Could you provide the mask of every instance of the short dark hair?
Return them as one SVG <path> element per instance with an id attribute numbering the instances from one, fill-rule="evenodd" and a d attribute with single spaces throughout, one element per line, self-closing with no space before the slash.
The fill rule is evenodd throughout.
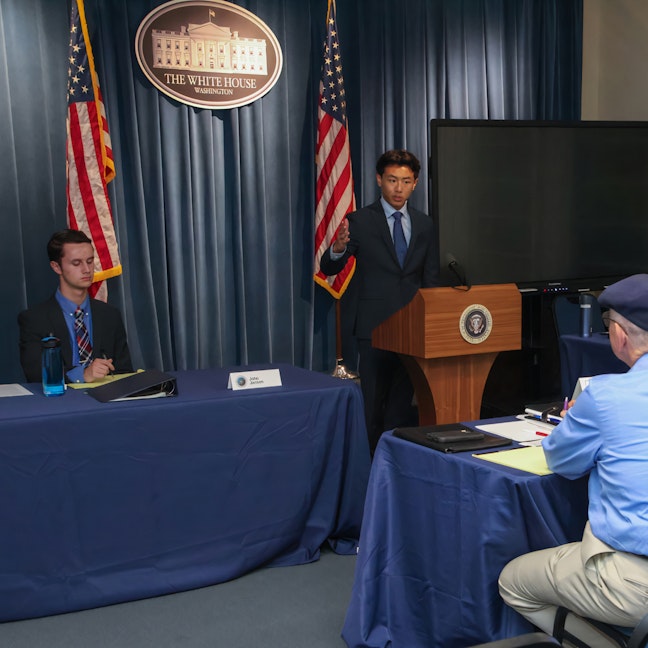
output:
<path id="1" fill-rule="evenodd" d="M 378 160 L 376 166 L 377 173 L 382 176 L 387 166 L 393 165 L 409 167 L 413 172 L 416 180 L 418 178 L 421 166 L 419 161 L 413 154 L 406 150 L 402 149 L 386 151 Z"/>
<path id="2" fill-rule="evenodd" d="M 47 245 L 47 251 L 50 262 L 60 263 L 64 244 L 69 243 L 77 244 L 78 243 L 92 243 L 91 239 L 83 232 L 79 230 L 66 229 L 57 232 L 52 235 Z"/>

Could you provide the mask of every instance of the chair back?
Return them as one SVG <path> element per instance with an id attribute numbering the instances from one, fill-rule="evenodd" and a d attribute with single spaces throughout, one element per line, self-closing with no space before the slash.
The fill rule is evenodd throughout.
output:
<path id="1" fill-rule="evenodd" d="M 648 612 L 635 628 L 628 642 L 628 648 L 646 648 L 648 645 Z"/>
<path id="2" fill-rule="evenodd" d="M 586 622 L 597 628 L 601 632 L 606 635 L 610 642 L 613 642 L 621 648 L 646 648 L 648 645 L 648 612 L 640 621 L 635 628 L 624 628 L 607 624 L 600 621 L 587 618 L 581 618 Z M 558 607 L 554 621 L 553 636 L 557 638 L 561 643 L 566 640 L 578 648 L 590 648 L 589 645 L 574 636 L 565 629 L 565 624 L 568 614 L 576 614 L 563 607 Z"/>

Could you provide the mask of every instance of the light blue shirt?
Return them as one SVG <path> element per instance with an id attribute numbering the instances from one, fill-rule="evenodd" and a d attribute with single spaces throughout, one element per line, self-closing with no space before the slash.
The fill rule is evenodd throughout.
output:
<path id="1" fill-rule="evenodd" d="M 566 414 L 564 419 L 542 443 L 549 468 L 554 472 L 570 479 L 575 479 L 589 473 L 589 521 L 593 535 L 617 550 L 648 556 L 648 353 L 639 359 L 627 373 L 595 376 L 578 398 L 575 404 Z"/>
<path id="2" fill-rule="evenodd" d="M 72 382 L 85 382 L 83 375 L 84 367 L 80 365 L 80 360 L 76 338 L 74 313 L 78 305 L 63 296 L 58 288 L 55 296 L 62 310 L 70 338 L 73 368 L 66 372 L 68 379 Z M 92 328 L 92 320 L 90 306 L 90 300 L 87 296 L 80 306 L 84 313 L 84 319 L 91 343 L 93 339 Z"/>
<path id="3" fill-rule="evenodd" d="M 402 226 L 406 242 L 409 245 L 411 238 L 411 219 L 407 209 L 407 204 L 406 202 L 402 209 L 398 210 L 392 206 L 381 196 L 380 201 L 386 216 L 391 235 L 393 241 L 393 230 L 395 219 L 393 215 L 397 210 L 402 214 L 401 221 Z"/>
<path id="4" fill-rule="evenodd" d="M 412 229 L 410 216 L 407 210 L 407 201 L 402 209 L 398 210 L 392 206 L 381 196 L 380 201 L 386 216 L 388 226 L 393 240 L 393 230 L 395 219 L 393 215 L 397 210 L 402 214 L 401 221 L 404 235 L 408 246 L 410 242 Z M 340 259 L 345 254 L 346 249 L 338 253 L 334 252 L 331 246 L 329 254 L 332 261 Z"/>

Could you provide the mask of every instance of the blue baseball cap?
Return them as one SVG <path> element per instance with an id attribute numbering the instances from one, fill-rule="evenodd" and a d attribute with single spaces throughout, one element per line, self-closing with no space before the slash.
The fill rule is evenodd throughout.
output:
<path id="1" fill-rule="evenodd" d="M 598 299 L 600 305 L 606 309 L 612 309 L 642 329 L 648 331 L 648 274 L 637 274 L 626 278 L 611 285 L 602 292 Z"/>

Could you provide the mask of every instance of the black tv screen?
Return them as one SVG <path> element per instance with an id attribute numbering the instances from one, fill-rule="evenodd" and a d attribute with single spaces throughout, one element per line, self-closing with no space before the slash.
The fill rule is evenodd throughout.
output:
<path id="1" fill-rule="evenodd" d="M 447 272 L 448 261 L 454 256 L 463 268 L 470 283 L 479 284 L 514 282 L 521 286 L 563 283 L 605 277 L 618 277 L 648 270 L 648 122 L 570 122 L 431 120 L 430 189 L 430 213 L 435 216 L 439 227 L 440 259 L 449 283 L 453 279 Z"/>

